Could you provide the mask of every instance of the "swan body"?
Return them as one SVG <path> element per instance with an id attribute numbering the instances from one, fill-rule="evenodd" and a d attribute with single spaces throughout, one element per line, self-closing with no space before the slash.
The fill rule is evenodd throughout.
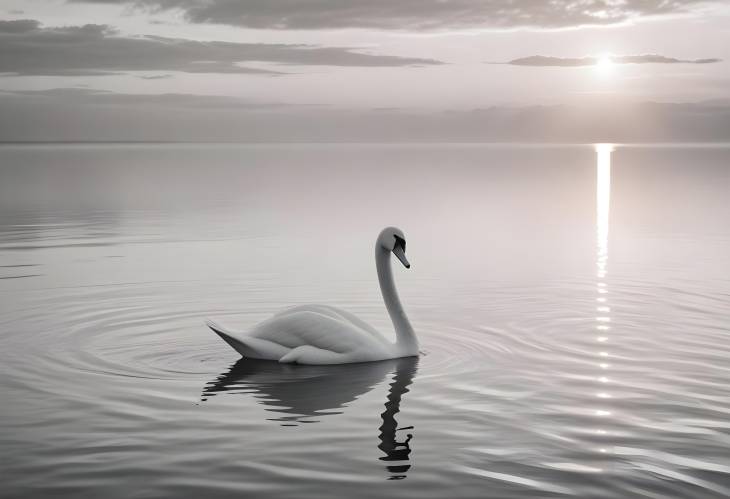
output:
<path id="1" fill-rule="evenodd" d="M 411 268 L 405 256 L 405 238 L 399 229 L 388 227 L 379 234 L 375 247 L 376 266 L 382 295 L 396 333 L 396 343 L 390 341 L 374 328 L 351 313 L 340 308 L 316 304 L 297 306 L 282 311 L 255 326 L 247 334 L 235 332 L 209 319 L 205 323 L 233 348 L 246 358 L 276 360 L 282 363 L 313 364 L 338 364 L 377 361 L 418 355 L 418 342 L 401 304 L 393 280 L 390 255 L 394 254 L 406 268 Z"/>

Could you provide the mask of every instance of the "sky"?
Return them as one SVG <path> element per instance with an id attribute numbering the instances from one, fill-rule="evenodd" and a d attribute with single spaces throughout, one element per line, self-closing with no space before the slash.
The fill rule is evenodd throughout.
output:
<path id="1" fill-rule="evenodd" d="M 0 140 L 128 140 L 321 141 L 334 140 L 599 141 L 730 140 L 730 39 L 730 1 L 671 0 L 227 0 L 0 0 Z"/>

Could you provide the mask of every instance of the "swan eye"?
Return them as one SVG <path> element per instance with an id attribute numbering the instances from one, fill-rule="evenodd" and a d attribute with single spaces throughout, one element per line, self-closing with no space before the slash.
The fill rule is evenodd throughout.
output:
<path id="1" fill-rule="evenodd" d="M 397 235 L 394 235 L 395 241 L 394 246 L 392 252 L 400 261 L 406 268 L 410 268 L 410 264 L 405 254 L 405 240 Z"/>
<path id="2" fill-rule="evenodd" d="M 406 243 L 405 239 L 402 238 L 397 235 L 394 235 L 395 240 L 395 244 L 394 247 L 401 247 L 405 253 L 406 247 Z"/>

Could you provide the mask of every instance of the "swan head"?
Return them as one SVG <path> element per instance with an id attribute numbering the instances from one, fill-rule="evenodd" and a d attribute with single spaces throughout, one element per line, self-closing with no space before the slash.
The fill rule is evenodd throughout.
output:
<path id="1" fill-rule="evenodd" d="M 400 229 L 393 227 L 387 227 L 381 231 L 378 237 L 377 244 L 385 250 L 393 253 L 406 268 L 410 268 L 410 264 L 407 259 L 405 254 L 406 246 L 406 242 L 404 234 Z"/>

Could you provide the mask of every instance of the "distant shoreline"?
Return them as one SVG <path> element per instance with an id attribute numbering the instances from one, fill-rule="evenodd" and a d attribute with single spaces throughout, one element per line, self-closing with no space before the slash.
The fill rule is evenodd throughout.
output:
<path id="1" fill-rule="evenodd" d="M 526 146 L 536 147 L 565 146 L 589 146 L 606 143 L 624 147 L 645 146 L 678 146 L 721 147 L 730 146 L 730 142 L 710 141 L 681 142 L 675 141 L 653 142 L 615 142 L 607 141 L 585 142 L 535 142 L 513 141 L 392 141 L 385 142 L 371 141 L 250 141 L 204 141 L 158 140 L 143 141 L 125 140 L 102 140 L 52 141 L 0 141 L 0 146 L 9 145 L 173 145 L 177 144 L 182 145 L 344 145 L 461 145 Z"/>

